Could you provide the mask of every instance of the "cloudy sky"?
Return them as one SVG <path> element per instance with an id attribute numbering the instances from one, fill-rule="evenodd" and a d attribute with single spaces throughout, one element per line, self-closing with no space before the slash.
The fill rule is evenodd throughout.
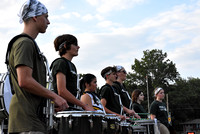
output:
<path id="1" fill-rule="evenodd" d="M 36 40 L 41 50 L 46 56 L 50 63 L 56 58 L 58 57 L 58 53 L 54 51 L 53 42 L 58 35 L 67 33 L 75 35 L 78 39 L 80 47 L 79 55 L 72 60 L 76 66 L 79 73 L 92 73 L 97 76 L 98 86 L 102 86 L 105 82 L 100 75 L 101 70 L 106 66 L 120 65 L 124 66 L 127 71 L 131 72 L 131 66 L 136 58 L 140 60 L 143 56 L 143 50 L 160 49 L 168 54 L 167 58 L 175 63 L 179 73 L 184 78 L 192 77 L 199 78 L 200 76 L 200 18 L 200 0 L 55 0 L 42 0 L 42 3 L 45 4 L 49 11 L 49 16 L 50 24 L 45 34 L 39 34 Z M 19 23 L 19 18 L 17 15 L 21 6 L 26 1 L 22 0 L 1 0 L 0 5 L 0 12 L 1 16 L 0 23 L 0 41 L 1 45 L 0 54 L 0 73 L 7 71 L 4 62 L 8 42 L 13 36 L 22 32 L 24 25 Z"/>

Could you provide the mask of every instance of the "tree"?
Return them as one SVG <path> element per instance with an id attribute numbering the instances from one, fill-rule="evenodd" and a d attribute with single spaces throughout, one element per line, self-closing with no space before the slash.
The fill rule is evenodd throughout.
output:
<path id="1" fill-rule="evenodd" d="M 132 73 L 128 73 L 126 82 L 125 83 L 127 87 L 132 88 L 130 87 L 134 88 L 136 87 L 141 89 L 145 89 L 147 88 L 147 83 L 148 81 L 148 85 L 149 93 L 152 93 L 154 89 L 154 88 L 159 86 L 165 88 L 163 89 L 168 89 L 171 82 L 175 82 L 175 80 L 179 78 L 179 73 L 178 73 L 174 63 L 168 59 L 167 58 L 167 53 L 163 53 L 162 50 L 154 49 L 150 51 L 150 50 L 143 51 L 144 55 L 142 59 L 141 57 L 141 60 L 135 59 L 134 64 L 132 67 L 133 72 Z M 151 103 L 153 101 L 153 97 L 149 96 L 151 97 L 149 99 Z M 144 92 L 147 95 L 146 89 Z"/>
<path id="2" fill-rule="evenodd" d="M 167 53 L 162 53 L 162 50 L 152 49 L 154 50 L 148 51 L 150 50 L 143 51 L 144 55 L 141 61 L 135 59 L 135 63 L 136 64 L 132 65 L 133 75 L 134 76 L 136 77 L 138 84 L 142 84 L 145 85 L 146 81 L 145 77 L 146 78 L 150 78 L 151 83 L 152 87 L 162 86 L 167 87 L 169 86 L 169 82 L 174 82 L 179 75 L 179 73 L 178 73 L 174 63 L 168 59 L 166 59 L 167 57 Z"/>

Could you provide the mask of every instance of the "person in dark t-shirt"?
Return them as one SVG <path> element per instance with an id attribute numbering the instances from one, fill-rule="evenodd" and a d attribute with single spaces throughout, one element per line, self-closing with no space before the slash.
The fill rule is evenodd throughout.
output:
<path id="1" fill-rule="evenodd" d="M 116 89 L 112 86 L 114 81 L 116 81 L 116 68 L 114 67 L 109 67 L 111 66 L 104 68 L 101 72 L 102 77 L 105 79 L 106 83 L 105 85 L 101 87 L 100 92 L 100 96 L 102 105 L 103 105 L 106 112 L 107 113 L 111 114 L 115 114 L 121 118 L 123 121 L 125 118 L 126 117 L 122 115 L 124 111 L 130 115 L 134 115 L 136 118 L 140 118 L 134 111 L 127 108 L 123 106 L 120 95 L 117 93 Z"/>
<path id="2" fill-rule="evenodd" d="M 135 89 L 132 93 L 132 99 L 133 105 L 132 103 L 134 111 L 137 113 L 139 113 L 140 117 L 143 118 L 147 118 L 147 113 L 143 106 L 141 104 L 144 100 L 144 95 L 142 91 L 143 90 L 137 89 Z"/>
<path id="3" fill-rule="evenodd" d="M 159 125 L 160 131 L 161 134 L 168 134 L 170 133 L 168 128 L 169 128 L 168 118 L 168 114 L 167 110 L 166 105 L 163 101 L 165 96 L 164 90 L 162 88 L 158 87 L 156 88 L 155 88 L 154 92 L 155 100 L 151 103 L 150 110 L 150 115 L 152 120 L 156 119 L 155 118 L 160 121 Z"/>
<path id="4" fill-rule="evenodd" d="M 60 58 L 55 59 L 51 65 L 52 72 L 53 78 L 53 85 L 55 92 L 59 94 L 62 97 L 67 100 L 67 101 L 71 107 L 72 109 L 73 111 L 74 105 L 82 107 L 84 110 L 93 111 L 94 111 L 93 108 L 88 106 L 76 98 L 77 92 L 77 73 L 75 65 L 71 62 L 73 58 L 74 57 L 78 55 L 79 48 L 81 48 L 78 45 L 78 41 L 76 37 L 72 35 L 68 34 L 64 34 L 59 36 L 54 40 L 54 46 L 56 51 L 59 51 Z"/>
<path id="5" fill-rule="evenodd" d="M 129 109 L 132 109 L 132 101 L 130 96 L 126 88 L 124 83 L 123 83 L 126 79 L 127 72 L 126 71 L 124 67 L 119 65 L 117 66 L 115 66 L 117 73 L 116 72 L 117 76 L 117 80 L 113 83 L 113 86 L 117 91 L 120 95 L 122 102 L 123 106 Z"/>

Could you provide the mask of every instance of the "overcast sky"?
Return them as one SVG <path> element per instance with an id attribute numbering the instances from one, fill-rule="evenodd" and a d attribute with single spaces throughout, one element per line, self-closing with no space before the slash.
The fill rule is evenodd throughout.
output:
<path id="1" fill-rule="evenodd" d="M 101 70 L 107 66 L 120 65 L 124 66 L 127 71 L 131 72 L 131 65 L 134 64 L 134 59 L 136 58 L 140 60 L 143 56 L 143 50 L 160 49 L 168 54 L 167 58 L 174 62 L 178 71 L 183 78 L 193 77 L 200 78 L 200 0 L 55 0 L 42 0 L 41 2 L 46 5 L 49 11 L 49 16 L 50 24 L 45 34 L 39 34 L 36 40 L 41 50 L 46 56 L 50 63 L 56 58 L 58 57 L 58 53 L 54 51 L 53 42 L 58 35 L 65 34 L 72 34 L 77 37 L 80 48 L 79 55 L 71 61 L 77 66 L 78 73 L 92 73 L 97 76 L 98 86 L 101 87 L 105 82 L 103 78 L 100 75 Z M 8 43 L 13 36 L 22 32 L 24 25 L 19 23 L 19 17 L 17 16 L 22 4 L 26 1 L 22 0 L 1 0 L 0 5 L 0 12 L 1 16 L 0 23 L 0 41 L 1 45 L 0 54 L 0 72 L 2 73 L 6 71 L 6 67 L 4 63 L 5 59 L 5 55 Z"/>

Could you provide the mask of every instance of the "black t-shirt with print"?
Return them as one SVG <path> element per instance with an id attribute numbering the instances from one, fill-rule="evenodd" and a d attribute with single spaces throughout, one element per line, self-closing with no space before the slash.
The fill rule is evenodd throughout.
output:
<path id="1" fill-rule="evenodd" d="M 157 120 L 158 120 L 163 124 L 168 127 L 169 127 L 168 119 L 168 115 L 166 107 L 166 104 L 164 102 L 160 102 L 156 100 L 154 101 L 153 101 L 150 107 L 150 114 L 152 114 L 156 116 Z"/>
<path id="2" fill-rule="evenodd" d="M 114 93 L 116 92 L 114 88 L 108 84 L 105 84 L 105 85 L 101 87 L 100 92 L 100 98 L 103 99 L 103 98 L 106 99 L 106 103 L 107 102 L 105 107 L 114 112 L 120 114 L 121 110 L 121 107 L 119 102 L 118 95 L 117 97 Z"/>
<path id="3" fill-rule="evenodd" d="M 57 94 L 58 93 L 57 86 L 56 76 L 58 72 L 60 72 L 64 74 L 66 78 L 66 85 L 67 91 L 68 89 L 70 93 L 72 93 L 76 98 L 77 92 L 77 73 L 75 65 L 70 61 L 64 58 L 59 58 L 55 60 L 54 60 L 51 66 L 53 79 L 53 84 L 54 90 Z M 75 106 L 73 104 L 69 103 L 67 103 L 71 106 Z"/>

